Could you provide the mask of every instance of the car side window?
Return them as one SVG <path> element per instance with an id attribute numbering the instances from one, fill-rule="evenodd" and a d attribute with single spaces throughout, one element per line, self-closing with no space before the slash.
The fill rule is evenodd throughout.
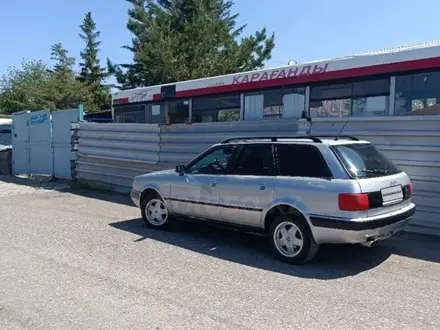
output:
<path id="1" fill-rule="evenodd" d="M 299 145 L 277 144 L 277 157 L 280 176 L 304 177 L 319 178 L 331 178 L 331 173 L 325 161 L 320 152 L 317 148 L 312 146 Z"/>
<path id="2" fill-rule="evenodd" d="M 231 172 L 233 173 L 231 174 L 242 175 L 271 176 L 274 175 L 274 163 L 273 158 L 272 145 L 268 144 L 262 145 L 244 145 L 240 151 L 234 168 Z"/>
<path id="3" fill-rule="evenodd" d="M 220 147 L 213 150 L 187 167 L 186 172 L 192 174 L 214 174 L 212 175 L 226 174 L 227 169 L 230 161 L 235 154 L 236 154 L 237 148 L 236 146 L 226 146 L 224 147 Z"/>

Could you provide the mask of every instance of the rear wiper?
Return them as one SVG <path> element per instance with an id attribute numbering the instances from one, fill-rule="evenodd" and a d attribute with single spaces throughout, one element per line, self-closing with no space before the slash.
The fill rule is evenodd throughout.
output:
<path id="1" fill-rule="evenodd" d="M 370 169 L 364 169 L 360 171 L 364 173 L 381 174 L 388 174 L 389 172 L 389 170 Z"/>

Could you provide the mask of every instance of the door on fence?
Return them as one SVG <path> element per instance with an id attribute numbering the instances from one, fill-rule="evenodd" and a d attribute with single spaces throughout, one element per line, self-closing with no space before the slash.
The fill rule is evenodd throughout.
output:
<path id="1" fill-rule="evenodd" d="M 12 144 L 13 148 L 12 161 L 13 173 L 14 175 L 25 174 L 29 174 L 29 144 L 28 113 L 24 112 L 13 114 L 12 137 Z"/>
<path id="2" fill-rule="evenodd" d="M 53 144 L 54 176 L 57 178 L 62 178 L 66 179 L 71 178 L 71 161 L 75 159 L 75 152 L 71 152 L 71 124 L 78 121 L 78 109 L 55 111 L 52 114 L 52 132 Z"/>
<path id="3" fill-rule="evenodd" d="M 30 161 L 29 169 L 31 174 L 53 174 L 53 155 L 52 148 L 51 125 L 51 112 L 45 109 L 44 111 L 40 111 L 29 113 L 29 139 Z"/>

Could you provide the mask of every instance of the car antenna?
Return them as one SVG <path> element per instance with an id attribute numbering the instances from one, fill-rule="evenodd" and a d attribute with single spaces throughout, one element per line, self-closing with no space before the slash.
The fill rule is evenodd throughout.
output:
<path id="1" fill-rule="evenodd" d="M 306 132 L 306 135 L 311 135 L 312 123 L 313 125 L 312 118 L 309 116 L 307 116 L 307 112 L 306 111 L 302 111 L 302 116 L 301 114 L 302 119 L 306 119 L 309 124 L 309 128 Z"/>
<path id="2" fill-rule="evenodd" d="M 350 118 L 349 116 L 343 125 L 341 129 L 335 139 L 336 140 L 338 140 L 340 136 L 348 122 Z"/>

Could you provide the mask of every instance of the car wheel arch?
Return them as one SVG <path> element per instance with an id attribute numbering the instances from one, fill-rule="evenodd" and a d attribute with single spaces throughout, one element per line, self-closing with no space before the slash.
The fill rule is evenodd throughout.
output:
<path id="1" fill-rule="evenodd" d="M 143 189 L 143 190 L 140 197 L 140 202 L 142 205 L 142 202 L 146 196 L 148 196 L 150 194 L 156 194 L 162 198 L 164 200 L 163 196 L 162 196 L 158 190 L 153 187 L 148 186 Z"/>
<path id="2" fill-rule="evenodd" d="M 281 215 L 285 215 L 291 217 L 302 219 L 309 229 L 313 238 L 313 234 L 311 231 L 311 225 L 304 213 L 299 207 L 290 203 L 279 203 L 272 206 L 266 211 L 262 220 L 263 222 L 263 227 L 266 233 L 267 232 L 275 218 Z"/>
<path id="3" fill-rule="evenodd" d="M 304 215 L 309 213 L 309 211 L 306 205 L 302 202 L 292 197 L 288 197 L 290 198 L 276 198 L 271 201 L 271 203 L 266 206 L 263 210 L 261 216 L 261 226 L 264 228 L 266 218 L 268 214 L 276 208 L 283 207 L 289 207 L 295 210 L 300 213 L 307 219 Z"/>

